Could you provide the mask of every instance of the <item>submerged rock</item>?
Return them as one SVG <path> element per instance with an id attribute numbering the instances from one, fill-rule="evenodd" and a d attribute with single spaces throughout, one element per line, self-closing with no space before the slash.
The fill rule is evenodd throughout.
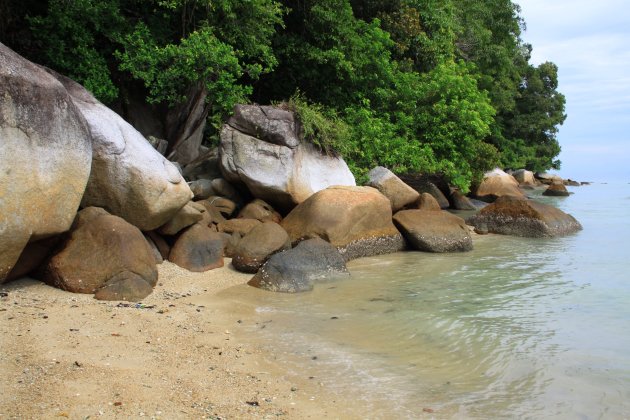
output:
<path id="1" fill-rule="evenodd" d="M 299 243 L 295 248 L 273 255 L 247 284 L 255 287 L 276 292 L 294 293 L 312 290 L 314 281 L 327 279 L 333 277 L 348 274 L 344 259 L 334 246 L 319 238 L 313 238 Z"/>
<path id="2" fill-rule="evenodd" d="M 468 219 L 467 223 L 482 231 L 493 233 L 526 237 L 552 237 L 570 234 L 582 229 L 580 223 L 570 215 L 554 207 L 530 200 L 508 196 L 498 198 L 494 203 L 484 208 L 477 214 Z"/>

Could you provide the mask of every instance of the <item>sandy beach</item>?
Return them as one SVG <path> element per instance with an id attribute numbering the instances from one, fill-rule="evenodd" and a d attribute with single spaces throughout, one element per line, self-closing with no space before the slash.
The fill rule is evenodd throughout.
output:
<path id="1" fill-rule="evenodd" d="M 72 294 L 31 279 L 20 279 L 0 286 L 0 418 L 40 419 L 45 418 L 207 418 L 351 418 L 347 402 L 341 402 L 338 395 L 331 395 L 313 378 L 291 378 L 283 372 L 281 362 L 269 350 L 248 339 L 245 329 L 247 323 L 256 322 L 252 309 L 242 308 L 217 296 L 222 291 L 248 281 L 251 275 L 235 272 L 227 258 L 224 267 L 204 273 L 191 273 L 167 261 L 159 266 L 159 281 L 154 291 L 141 304 L 97 301 L 90 295 Z"/>

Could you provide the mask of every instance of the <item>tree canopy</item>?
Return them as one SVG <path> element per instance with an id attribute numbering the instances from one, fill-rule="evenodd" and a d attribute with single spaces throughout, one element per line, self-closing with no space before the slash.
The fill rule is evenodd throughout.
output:
<path id="1" fill-rule="evenodd" d="M 451 182 L 465 190 L 486 170 L 496 165 L 537 170 L 558 168 L 560 147 L 556 137 L 564 118 L 565 97 L 558 92 L 557 67 L 552 63 L 530 65 L 531 46 L 523 43 L 520 37 L 524 26 L 518 5 L 506 0 L 199 0 L 0 0 L 0 41 L 29 58 L 76 79 L 106 104 L 125 103 L 140 88 L 144 102 L 172 108 L 183 102 L 193 86 L 206 89 L 210 124 L 206 134 L 210 142 L 236 103 L 250 101 L 261 103 L 289 103 L 309 124 L 312 141 L 342 154 L 359 178 L 375 165 L 384 165 L 396 172 L 443 173 Z"/>

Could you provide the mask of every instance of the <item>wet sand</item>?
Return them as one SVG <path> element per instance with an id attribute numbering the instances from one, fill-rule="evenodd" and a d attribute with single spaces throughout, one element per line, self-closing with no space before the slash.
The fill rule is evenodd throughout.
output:
<path id="1" fill-rule="evenodd" d="M 73 294 L 56 289 L 32 279 L 23 279 L 0 286 L 0 418 L 164 418 L 352 418 L 349 398 L 344 401 L 310 378 L 297 378 L 282 371 L 282 359 L 248 338 L 247 323 L 258 322 L 252 308 L 221 298 L 220 292 L 247 282 L 251 276 L 236 272 L 226 258 L 225 267 L 204 273 L 191 273 L 165 261 L 159 268 L 159 281 L 153 293 L 141 304 L 97 301 L 90 295 Z"/>

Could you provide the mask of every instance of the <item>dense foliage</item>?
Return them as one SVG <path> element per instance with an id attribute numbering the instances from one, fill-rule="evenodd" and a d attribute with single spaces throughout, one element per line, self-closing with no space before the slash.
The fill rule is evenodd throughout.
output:
<path id="1" fill-rule="evenodd" d="M 208 91 L 210 128 L 209 137 L 237 102 L 281 103 L 295 110 L 303 121 L 305 136 L 328 153 L 341 153 L 359 178 L 373 166 L 383 165 L 399 173 L 415 171 L 441 173 L 464 190 L 485 171 L 495 165 L 540 170 L 559 167 L 557 129 L 564 120 L 564 96 L 557 91 L 557 67 L 551 62 L 536 67 L 529 63 L 531 48 L 519 39 L 524 23 L 518 6 L 508 0 L 175 0 L 0 0 L 0 40 L 33 60 L 52 67 L 76 79 L 106 103 L 125 103 L 139 87 L 146 102 L 169 108 L 179 105 L 195 87 Z"/>

